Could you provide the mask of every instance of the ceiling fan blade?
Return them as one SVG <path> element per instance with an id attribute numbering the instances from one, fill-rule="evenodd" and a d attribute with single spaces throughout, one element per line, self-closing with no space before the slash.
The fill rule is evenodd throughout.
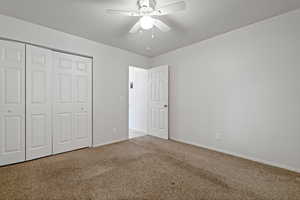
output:
<path id="1" fill-rule="evenodd" d="M 107 11 L 106 9 L 106 13 L 111 14 L 121 15 L 130 16 L 140 16 L 140 13 L 135 11 L 119 10 L 108 9 Z"/>
<path id="2" fill-rule="evenodd" d="M 135 33 L 139 30 L 141 26 L 140 25 L 140 20 L 138 20 L 138 22 L 130 29 L 129 33 Z"/>
<path id="3" fill-rule="evenodd" d="M 163 32 L 167 32 L 170 31 L 171 28 L 166 24 L 163 22 L 157 19 L 154 19 L 153 24 L 159 29 Z"/>
<path id="4" fill-rule="evenodd" d="M 180 2 L 176 2 L 162 7 L 155 10 L 151 15 L 158 15 L 158 16 L 171 14 L 172 13 L 185 10 L 186 8 L 186 2 L 184 1 L 178 1 Z"/>

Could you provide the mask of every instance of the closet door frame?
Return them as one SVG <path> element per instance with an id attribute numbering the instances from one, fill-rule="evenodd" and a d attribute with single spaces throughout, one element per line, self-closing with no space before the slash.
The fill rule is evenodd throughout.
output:
<path id="1" fill-rule="evenodd" d="M 24 59 L 23 79 L 21 80 L 25 83 L 21 86 L 24 88 L 23 95 L 23 110 L 23 114 L 21 113 L 20 115 L 22 119 L 20 125 L 24 129 L 20 139 L 21 142 L 20 145 L 21 148 L 17 158 L 13 158 L 3 159 L 1 158 L 3 151 L 3 146 L 4 145 L 0 144 L 0 158 L 3 160 L 0 160 L 0 166 L 17 163 L 21 162 L 26 161 L 26 143 L 27 139 L 26 120 L 27 116 L 26 91 L 26 55 L 27 57 L 26 50 L 26 46 L 29 45 L 34 47 L 43 49 L 48 50 L 52 52 L 52 54 L 56 53 L 60 53 L 67 54 L 73 56 L 79 56 L 85 59 L 91 59 L 90 76 L 90 82 L 91 86 L 90 91 L 91 91 L 90 102 L 90 121 L 91 119 L 90 126 L 90 141 L 88 147 L 94 147 L 94 133 L 93 128 L 94 110 L 93 112 L 94 104 L 94 84 L 93 65 L 93 61 L 94 61 L 92 56 L 80 54 L 72 52 L 56 49 L 49 47 L 45 46 L 13 39 L 0 37 L 0 42 L 9 43 L 20 45 L 24 46 L 24 51 L 22 59 Z M 51 140 L 51 150 L 52 148 L 51 154 L 54 154 L 53 149 L 53 120 L 51 123 L 52 127 Z M 3 110 L 3 106 L 0 106 L 0 125 L 2 125 L 1 123 L 3 112 L 9 112 Z M 28 159 L 27 160 L 36 159 L 27 155 Z M 53 95 L 51 95 L 52 105 L 53 108 Z M 51 109 L 51 113 L 53 117 L 53 109 Z M 1 68 L 0 66 L 0 75 L 2 75 Z M 53 64 L 52 67 L 52 73 L 53 75 Z M 38 158 L 43 156 L 35 156 Z M 53 92 L 53 87 L 50 91 Z M 0 93 L 2 88 L 0 87 Z M 12 115 L 13 113 L 8 114 Z M 1 133 L 0 138 L 1 139 Z M 0 54 L 1 56 L 1 51 Z"/>

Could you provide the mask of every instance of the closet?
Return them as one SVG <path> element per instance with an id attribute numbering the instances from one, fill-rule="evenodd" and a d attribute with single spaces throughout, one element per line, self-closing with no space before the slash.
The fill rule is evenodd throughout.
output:
<path id="1" fill-rule="evenodd" d="M 24 161 L 91 146 L 92 142 L 92 59 L 90 58 L 72 55 L 30 45 L 9 41 L 0 40 L 0 166 Z"/>

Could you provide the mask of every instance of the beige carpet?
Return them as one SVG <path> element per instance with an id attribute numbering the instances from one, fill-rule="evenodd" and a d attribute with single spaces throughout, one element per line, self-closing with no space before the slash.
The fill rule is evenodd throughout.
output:
<path id="1" fill-rule="evenodd" d="M 293 173 L 288 171 L 263 165 L 253 162 L 195 147 L 170 141 L 166 141 L 147 136 L 120 143 L 92 149 L 85 149 L 10 166 L 0 168 L 0 199 L 15 200 L 25 200 L 29 199 L 40 200 L 48 200 L 52 199 L 67 200 L 75 199 L 88 200 L 210 200 L 300 200 L 300 174 Z"/>

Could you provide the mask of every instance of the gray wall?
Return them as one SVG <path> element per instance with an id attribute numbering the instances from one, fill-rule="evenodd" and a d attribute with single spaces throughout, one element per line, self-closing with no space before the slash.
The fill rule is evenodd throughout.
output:
<path id="1" fill-rule="evenodd" d="M 165 64 L 170 64 L 170 135 L 172 139 L 177 140 L 218 150 L 298 171 L 300 172 L 300 24 L 300 10 L 280 16 L 222 35 L 166 54 L 152 59 L 152 67 Z"/>
<path id="2" fill-rule="evenodd" d="M 148 58 L 141 56 L 116 48 L 94 42 L 78 37 L 60 32 L 55 30 L 40 26 L 13 18 L 0 15 L 0 37 L 23 41 L 46 46 L 58 49 L 86 55 L 93 56 L 94 60 L 94 72 L 93 76 L 94 82 L 94 134 L 94 145 L 100 145 L 126 139 L 128 138 L 128 67 L 131 65 L 143 67 L 148 66 Z"/>

